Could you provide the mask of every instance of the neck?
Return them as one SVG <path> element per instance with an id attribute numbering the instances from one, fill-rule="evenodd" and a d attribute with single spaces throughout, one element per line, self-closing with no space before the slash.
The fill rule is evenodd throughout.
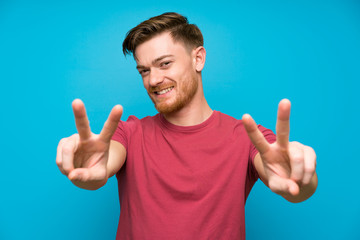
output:
<path id="1" fill-rule="evenodd" d="M 184 107 L 178 111 L 172 113 L 164 114 L 163 115 L 167 121 L 175 125 L 182 126 L 191 126 L 199 124 L 203 122 L 208 119 L 211 115 L 213 111 L 208 104 L 205 98 L 203 92 L 201 84 L 199 91 L 195 95 L 191 102 Z"/>

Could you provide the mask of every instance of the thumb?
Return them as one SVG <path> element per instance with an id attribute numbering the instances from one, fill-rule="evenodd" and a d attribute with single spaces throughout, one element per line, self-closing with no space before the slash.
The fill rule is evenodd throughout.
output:
<path id="1" fill-rule="evenodd" d="M 73 170 L 69 173 L 68 178 L 72 181 L 86 182 L 93 181 L 97 181 L 104 180 L 106 177 L 106 169 L 85 168 L 78 168 Z"/>
<path id="2" fill-rule="evenodd" d="M 291 195 L 295 196 L 299 194 L 300 190 L 299 185 L 295 182 L 293 180 L 289 180 L 288 186 L 288 190 Z"/>
<path id="3" fill-rule="evenodd" d="M 274 192 L 281 195 L 285 193 L 288 193 L 294 196 L 298 194 L 299 194 L 300 190 L 298 184 L 292 180 L 290 179 L 279 177 L 275 177 L 275 176 L 270 179 L 269 180 L 268 185 L 269 183 L 269 188 Z"/>

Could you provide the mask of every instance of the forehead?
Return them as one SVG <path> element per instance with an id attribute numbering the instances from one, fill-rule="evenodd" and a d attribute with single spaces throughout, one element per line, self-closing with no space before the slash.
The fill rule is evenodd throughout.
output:
<path id="1" fill-rule="evenodd" d="M 158 35 L 141 44 L 136 48 L 135 53 L 136 58 L 135 59 L 137 63 L 146 64 L 161 56 L 168 55 L 172 55 L 177 56 L 183 54 L 188 54 L 186 49 L 184 45 L 179 41 L 175 42 L 169 33 L 165 32 Z"/>

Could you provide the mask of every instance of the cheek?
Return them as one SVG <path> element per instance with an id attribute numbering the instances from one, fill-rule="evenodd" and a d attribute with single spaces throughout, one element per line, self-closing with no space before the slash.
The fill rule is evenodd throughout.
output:
<path id="1" fill-rule="evenodd" d="M 166 71 L 166 74 L 170 77 L 177 79 L 180 79 L 189 74 L 190 70 L 191 72 L 192 70 L 191 64 L 189 64 L 185 62 L 176 62 L 171 68 Z"/>
<path id="2" fill-rule="evenodd" d="M 185 69 L 178 69 L 178 71 L 174 72 L 176 71 L 172 72 L 172 73 L 171 77 L 179 84 L 181 85 L 186 82 L 189 78 L 190 76 L 191 78 L 191 72 L 189 70 Z"/>
<path id="3" fill-rule="evenodd" d="M 181 74 L 178 73 L 179 69 L 173 68 L 166 70 L 164 73 L 165 78 L 174 79 L 172 80 L 177 80 Z"/>
<path id="4" fill-rule="evenodd" d="M 144 88 L 148 90 L 149 88 L 148 80 L 145 78 L 142 79 Z"/>

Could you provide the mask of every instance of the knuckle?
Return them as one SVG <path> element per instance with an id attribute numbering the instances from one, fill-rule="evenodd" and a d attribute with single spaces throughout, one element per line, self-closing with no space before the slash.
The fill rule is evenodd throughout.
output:
<path id="1" fill-rule="evenodd" d="M 302 184 L 304 185 L 308 185 L 310 183 L 311 179 L 312 176 L 305 176 L 307 177 L 303 179 Z"/>
<path id="2" fill-rule="evenodd" d="M 271 191 L 275 193 L 280 193 L 280 191 L 278 185 L 273 181 L 269 180 L 268 184 Z"/>
<path id="3" fill-rule="evenodd" d="M 292 156 L 291 161 L 296 164 L 299 164 L 303 163 L 304 159 L 303 155 L 300 153 L 294 153 Z"/>
<path id="4" fill-rule="evenodd" d="M 304 172 L 300 171 L 295 171 L 297 172 L 293 171 L 291 175 L 291 178 L 297 181 L 301 180 L 303 176 Z"/>
<path id="5" fill-rule="evenodd" d="M 308 165 L 310 166 L 305 166 L 305 167 L 304 171 L 307 173 L 311 173 L 315 172 L 315 165 Z"/>
<path id="6" fill-rule="evenodd" d="M 291 143 L 296 146 L 298 146 L 302 145 L 300 142 L 296 141 L 292 141 Z"/>
<path id="7" fill-rule="evenodd" d="M 59 168 L 62 164 L 62 162 L 60 158 L 58 156 L 56 159 L 56 163 Z"/>
<path id="8" fill-rule="evenodd" d="M 64 143 L 66 139 L 64 138 L 62 138 L 59 142 L 58 146 L 61 146 L 63 143 L 64 145 Z"/>
<path id="9" fill-rule="evenodd" d="M 69 137 L 73 139 L 74 138 L 78 138 L 79 134 L 77 133 L 74 134 Z"/>
<path id="10" fill-rule="evenodd" d="M 302 180 L 304 175 L 299 173 L 297 174 L 293 174 L 291 175 L 291 179 L 296 182 L 301 182 L 301 180 Z"/>
<path id="11" fill-rule="evenodd" d="M 74 153 L 73 152 L 73 147 L 72 145 L 68 143 L 69 144 L 65 144 L 62 148 L 62 152 L 67 155 L 70 154 Z"/>
<path id="12" fill-rule="evenodd" d="M 253 144 L 256 146 L 261 146 L 262 142 L 261 139 L 257 138 L 253 140 Z"/>
<path id="13" fill-rule="evenodd" d="M 68 175 L 71 170 L 71 167 L 70 166 L 62 165 L 63 166 L 59 167 L 60 171 L 65 175 Z"/>
<path id="14" fill-rule="evenodd" d="M 59 150 L 60 150 L 67 140 L 66 138 L 62 138 L 59 142 L 57 148 Z"/>
<path id="15" fill-rule="evenodd" d="M 306 151 L 310 154 L 311 154 L 314 159 L 316 160 L 317 157 L 315 151 L 312 147 L 306 146 Z"/>
<path id="16" fill-rule="evenodd" d="M 313 148 L 309 146 L 305 146 L 307 150 L 313 153 L 314 155 L 315 153 L 315 152 Z"/>
<path id="17" fill-rule="evenodd" d="M 76 181 L 83 182 L 88 182 L 89 180 L 89 175 L 85 173 L 81 174 L 76 175 Z"/>

